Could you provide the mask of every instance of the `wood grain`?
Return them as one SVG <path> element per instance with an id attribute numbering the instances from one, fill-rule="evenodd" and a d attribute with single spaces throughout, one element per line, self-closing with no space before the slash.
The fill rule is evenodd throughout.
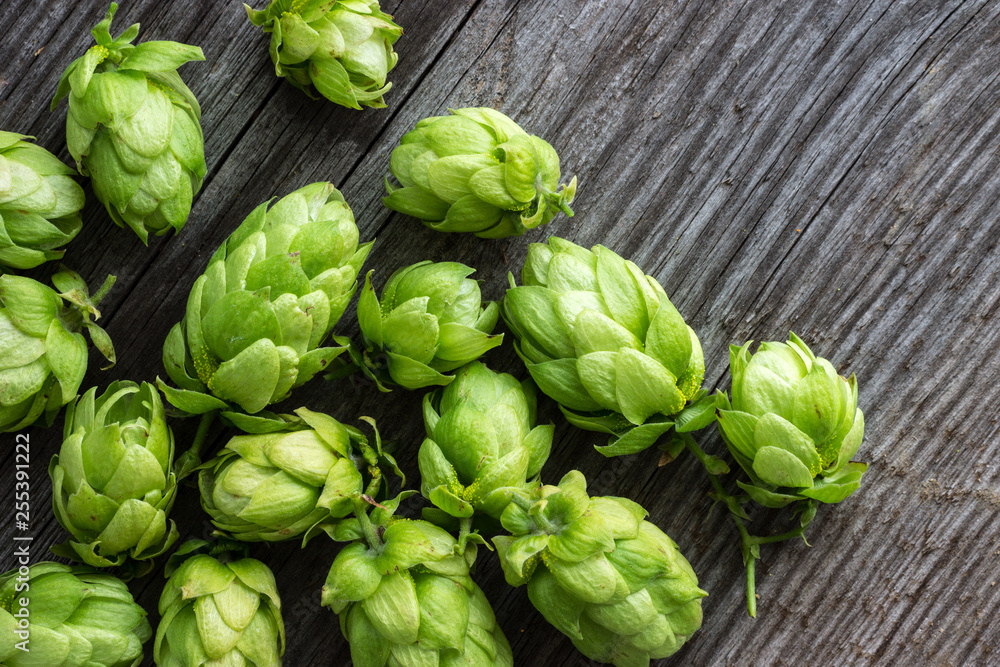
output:
<path id="1" fill-rule="evenodd" d="M 477 268 L 486 296 L 500 298 L 507 271 L 518 271 L 528 244 L 555 233 L 583 244 L 601 243 L 630 258 L 660 280 L 705 345 L 708 387 L 728 388 L 727 346 L 749 339 L 779 339 L 793 329 L 845 373 L 857 373 L 868 430 L 859 458 L 872 462 L 861 490 L 840 505 L 822 508 L 808 542 L 766 546 L 758 569 L 759 619 L 747 618 L 736 530 L 720 509 L 710 513 L 709 482 L 689 457 L 658 469 L 656 451 L 608 461 L 593 450 L 597 435 L 571 429 L 547 401 L 541 413 L 557 423 L 556 443 L 544 474 L 552 482 L 574 467 L 588 475 L 592 492 L 634 498 L 679 543 L 708 591 L 703 629 L 667 665 L 1000 665 L 1000 469 L 998 458 L 1000 239 L 1000 5 L 983 0 L 753 1 L 393 0 L 382 5 L 405 27 L 387 109 L 356 112 L 309 99 L 274 77 L 264 35 L 252 28 L 238 2 L 133 0 L 121 8 L 115 27 L 142 22 L 141 39 L 169 39 L 202 45 L 208 60 L 181 69 L 202 104 L 209 173 L 183 233 L 143 245 L 131 233 L 115 228 L 89 189 L 84 228 L 65 259 L 94 284 L 113 272 L 119 281 L 101 310 L 121 361 L 103 374 L 94 356 L 85 385 L 158 376 L 162 339 L 183 310 L 188 289 L 216 247 L 256 204 L 318 179 L 335 182 L 353 206 L 364 239 L 379 238 L 368 264 L 379 286 L 394 268 L 423 259 L 461 261 Z M 455 106 L 495 106 L 557 147 L 565 171 L 581 178 L 575 216 L 518 239 L 492 241 L 438 234 L 381 207 L 382 183 L 393 144 L 419 119 Z M 64 108 L 47 112 L 61 70 L 85 49 L 105 7 L 93 2 L 7 0 L 0 13 L 0 128 L 29 134 L 65 159 Z M 287 665 L 347 664 L 350 656 L 332 613 L 319 607 L 318 592 L 337 546 L 317 540 L 302 551 L 293 543 L 253 549 L 277 573 L 288 631 Z M 330 412 L 344 421 L 375 416 L 415 484 L 415 453 L 422 436 L 418 394 L 398 391 L 387 397 L 365 383 L 314 381 L 288 402 Z M 524 590 L 506 586 L 494 554 L 483 551 L 476 572 L 521 665 L 589 664 L 531 608 Z M 58 450 L 61 427 L 31 429 L 34 558 L 65 537 L 50 512 L 46 461 Z M 192 489 L 184 489 L 173 515 L 184 534 L 200 538 L 211 532 Z M 0 453 L 0 507 L 12 507 L 12 444 Z M 154 619 L 162 572 L 130 585 Z M 0 510 L 0 570 L 11 563 L 12 511 Z M 491 366 L 524 375 L 507 345 L 486 357 Z M 759 531 L 780 531 L 787 516 L 755 512 Z M 714 430 L 698 436 L 704 447 L 720 454 L 724 449 Z M 179 447 L 193 435 L 193 423 L 176 422 Z M 357 319 L 349 312 L 337 331 L 354 335 Z"/>

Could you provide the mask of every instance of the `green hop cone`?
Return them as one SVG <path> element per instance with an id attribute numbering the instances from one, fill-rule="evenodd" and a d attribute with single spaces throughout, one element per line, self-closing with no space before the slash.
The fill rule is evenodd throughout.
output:
<path id="1" fill-rule="evenodd" d="M 285 430 L 266 434 L 237 436 L 230 440 L 218 456 L 206 464 L 199 477 L 202 505 L 216 527 L 241 541 L 280 541 L 304 534 L 309 538 L 317 527 L 329 527 L 331 523 L 353 513 L 352 499 L 360 496 L 364 489 L 364 479 L 357 466 L 376 462 L 382 447 L 374 452 L 360 431 L 344 425 L 327 415 L 301 408 L 296 411 L 302 421 Z"/>
<path id="2" fill-rule="evenodd" d="M 731 403 L 723 397 L 718 416 L 720 431 L 731 453 L 753 482 L 740 485 L 756 502 L 768 507 L 781 507 L 796 501 L 808 499 L 826 503 L 839 503 L 858 488 L 867 464 L 850 461 L 863 440 L 864 414 L 857 407 L 858 393 L 856 377 L 842 378 L 828 360 L 816 356 L 800 338 L 790 332 L 788 343 L 763 342 L 754 355 L 749 350 L 752 340 L 742 347 L 730 346 L 732 384 Z"/>
<path id="3" fill-rule="evenodd" d="M 352 543 L 342 549 L 332 564 L 322 592 L 322 606 L 328 606 L 339 615 L 341 630 L 350 645 L 354 667 L 377 667 L 401 665 L 439 665 L 443 667 L 512 667 L 513 659 L 509 645 L 484 594 L 468 574 L 475 557 L 475 547 L 470 545 L 463 553 L 455 538 L 442 529 L 425 521 L 397 519 L 375 529 L 366 517 L 358 516 L 369 529 L 365 531 L 369 539 Z"/>
<path id="4" fill-rule="evenodd" d="M 153 635 L 145 610 L 135 602 L 126 585 L 117 578 L 85 566 L 70 566 L 53 562 L 40 562 L 31 566 L 0 575 L 0 664 L 10 667 L 32 666 L 87 667 L 138 667 L 143 659 L 143 644 Z"/>
<path id="5" fill-rule="evenodd" d="M 222 665 L 280 667 L 285 644 L 284 626 L 281 615 L 281 605 L 273 573 L 263 562 L 249 558 L 235 558 L 228 548 L 199 541 L 188 541 L 168 561 L 166 582 L 159 603 L 160 622 L 156 632 L 154 656 L 157 667 L 196 667 Z"/>
<path id="6" fill-rule="evenodd" d="M 287 78 L 290 83 L 315 99 L 315 91 L 336 104 L 360 110 L 364 106 L 379 108 L 386 107 L 383 96 L 392 87 L 386 78 L 399 59 L 392 46 L 402 34 L 402 28 L 393 22 L 391 16 L 382 12 L 377 0 L 272 0 L 266 9 L 259 11 L 245 5 L 250 21 L 271 35 L 270 51 L 277 76 Z"/>
<path id="7" fill-rule="evenodd" d="M 552 424 L 536 426 L 536 390 L 533 381 L 518 382 L 512 375 L 493 372 L 480 362 L 474 362 L 457 371 L 453 383 L 423 397 L 423 410 L 427 436 L 420 448 L 418 459 L 421 477 L 421 493 L 438 507 L 455 517 L 466 518 L 478 511 L 499 519 L 514 490 L 530 491 L 537 484 L 537 475 L 549 456 L 554 430 Z"/>
<path id="8" fill-rule="evenodd" d="M 189 216 L 193 195 L 199 191 L 206 172 L 200 105 L 176 71 L 184 62 L 205 60 L 201 48 L 169 41 L 151 41 L 132 46 L 140 25 L 134 24 L 114 40 L 109 29 L 118 4 L 112 2 L 104 19 L 91 30 L 96 42 L 84 55 L 71 63 L 63 73 L 50 108 L 54 110 L 62 98 L 69 96 L 67 120 L 67 144 L 81 174 L 91 177 L 95 194 L 119 227 L 127 225 L 146 243 L 149 232 L 162 235 L 173 229 L 180 231 Z"/>
<path id="9" fill-rule="evenodd" d="M 501 313 L 518 340 L 514 347 L 542 392 L 557 401 L 568 420 L 577 427 L 611 434 L 612 445 L 597 448 L 607 456 L 633 453 L 649 447 L 666 431 L 683 420 L 686 430 L 704 427 L 714 418 L 714 410 L 702 410 L 704 359 L 699 339 L 677 311 L 658 282 L 629 261 L 600 245 L 588 250 L 558 237 L 550 237 L 546 243 L 531 244 L 521 275 L 523 286 L 516 286 L 512 275 Z M 698 411 L 695 420 L 679 414 L 688 406 Z"/>
<path id="10" fill-rule="evenodd" d="M 151 383 L 112 382 L 101 397 L 93 387 L 67 409 L 63 441 L 59 454 L 53 457 L 49 467 L 53 488 L 53 510 L 58 521 L 73 537 L 52 550 L 59 555 L 81 561 L 96 567 L 121 566 L 129 559 L 147 561 L 164 553 L 179 538 L 176 526 L 168 517 L 176 494 L 176 480 L 173 472 L 174 438 L 168 425 L 159 392 Z"/>
<path id="11" fill-rule="evenodd" d="M 430 228 L 445 232 L 471 232 L 483 238 L 502 238 L 518 235 L 550 222 L 560 210 L 572 217 L 573 213 L 569 206 L 575 197 L 576 177 L 567 185 L 560 185 L 559 157 L 551 145 L 537 136 L 528 134 L 507 116 L 490 108 L 451 109 L 452 115 L 425 118 L 403 137 L 391 156 L 390 169 L 400 187 L 386 181 L 387 196 L 382 200 L 389 209 L 421 219 Z"/>
<path id="12" fill-rule="evenodd" d="M 702 620 L 701 598 L 708 594 L 699 588 L 696 575 L 674 542 L 656 526 L 644 519 L 647 512 L 635 502 L 615 497 L 588 497 L 585 478 L 579 471 L 570 471 L 557 486 L 542 486 L 530 498 L 518 498 L 503 511 L 502 524 L 512 535 L 493 538 L 508 583 L 516 587 L 527 583 L 530 602 L 588 658 L 622 667 L 646 666 L 650 660 L 671 656 L 700 628 Z"/>
<path id="13" fill-rule="evenodd" d="M 170 403 L 186 413 L 201 414 L 219 409 L 231 411 L 230 403 L 251 415 L 282 399 L 328 365 L 344 348 L 323 345 L 356 290 L 356 278 L 372 244 L 358 245 L 359 233 L 351 209 L 331 183 L 317 182 L 295 191 L 275 203 L 269 210 L 267 202 L 257 207 L 211 258 L 205 273 L 195 281 L 188 300 L 185 318 L 171 329 L 164 345 L 163 364 L 179 390 L 160 385 Z"/>
<path id="14" fill-rule="evenodd" d="M 107 333 L 92 321 L 101 317 L 96 307 L 115 280 L 111 276 L 93 297 L 89 296 L 86 285 L 79 275 L 64 269 L 51 278 L 60 293 L 32 279 L 6 274 L 0 276 L 0 432 L 17 431 L 29 426 L 44 414 L 46 424 L 50 425 L 60 409 L 74 399 L 87 369 L 88 349 L 81 331 L 86 329 L 95 345 L 113 366 L 115 359 L 114 349 Z"/>
<path id="15" fill-rule="evenodd" d="M 60 259 L 65 252 L 59 248 L 72 240 L 81 229 L 82 221 L 80 213 L 85 201 L 83 189 L 71 178 L 76 172 L 47 150 L 28 141 L 33 138 L 14 133 L 0 131 L 0 266 L 16 269 L 29 269 L 51 260 Z"/>
<path id="16" fill-rule="evenodd" d="M 394 383 L 409 389 L 448 384 L 455 378 L 447 373 L 477 359 L 489 350 L 501 344 L 504 335 L 491 335 L 498 319 L 498 306 L 492 301 L 483 306 L 479 283 L 467 277 L 475 270 L 459 263 L 423 261 L 396 271 L 389 279 L 383 289 L 380 301 L 372 288 L 370 271 L 358 301 L 358 318 L 364 345 L 364 351 L 352 350 L 352 360 L 384 390 L 384 383 Z"/>

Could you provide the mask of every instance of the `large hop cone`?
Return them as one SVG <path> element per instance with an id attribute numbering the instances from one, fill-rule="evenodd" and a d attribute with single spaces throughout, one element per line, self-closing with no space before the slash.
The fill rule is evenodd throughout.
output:
<path id="1" fill-rule="evenodd" d="M 598 245 L 589 250 L 555 236 L 545 242 L 531 245 L 521 273 L 522 286 L 516 286 L 512 275 L 500 312 L 518 339 L 515 347 L 541 391 L 557 401 L 568 420 L 577 427 L 611 434 L 612 445 L 598 449 L 608 456 L 633 453 L 651 445 L 682 418 L 676 415 L 705 395 L 700 388 L 705 371 L 701 343 L 656 280 L 609 249 Z M 701 410 L 701 428 L 712 420 L 714 410 Z"/>
<path id="2" fill-rule="evenodd" d="M 427 227 L 444 232 L 470 232 L 484 238 L 501 238 L 523 234 L 528 230 L 549 223 L 561 210 L 572 217 L 573 212 L 569 205 L 574 199 L 577 183 L 575 176 L 568 185 L 561 183 L 559 155 L 547 141 L 526 132 L 506 115 L 490 108 L 465 108 L 452 110 L 452 115 L 425 118 L 403 136 L 392 154 L 390 169 L 399 186 L 386 179 L 387 196 L 382 200 L 388 208 L 422 220 Z"/>
<path id="3" fill-rule="evenodd" d="M 738 483 L 756 502 L 768 507 L 779 507 L 807 499 L 828 503 L 840 502 L 857 489 L 868 464 L 851 460 L 862 443 L 864 430 L 864 415 L 858 407 L 858 388 L 855 376 L 841 377 L 829 361 L 815 355 L 799 337 L 790 332 L 788 343 L 763 342 L 755 354 L 750 353 L 751 342 L 730 348 L 732 387 L 731 403 L 723 397 L 718 415 L 720 431 L 733 456 L 750 477 L 751 484 Z"/>
<path id="4" fill-rule="evenodd" d="M 136 667 L 143 662 L 143 646 L 152 634 L 146 611 L 135 602 L 125 583 L 110 574 L 100 573 L 88 566 L 73 566 L 52 562 L 41 562 L 0 575 L 0 663 L 6 667 Z"/>
<path id="5" fill-rule="evenodd" d="M 650 660 L 673 655 L 701 625 L 702 619 L 701 598 L 708 594 L 698 588 L 697 576 L 674 542 L 656 526 L 644 519 L 646 511 L 634 502 L 618 497 L 588 497 L 585 478 L 579 471 L 570 471 L 557 486 L 543 486 L 530 498 L 519 498 L 505 509 L 501 523 L 513 535 L 494 538 L 508 583 L 517 587 L 526 583 L 531 601 L 547 620 L 571 639 L 576 647 L 589 658 L 621 667 L 646 667 Z"/>
<path id="6" fill-rule="evenodd" d="M 211 258 L 204 274 L 196 280 L 189 295 L 185 318 L 171 329 L 164 346 L 163 360 L 169 376 L 181 390 L 161 386 L 169 402 L 188 413 L 199 414 L 218 409 L 232 411 L 234 406 L 251 415 L 282 399 L 327 366 L 344 348 L 324 345 L 356 289 L 356 277 L 372 244 L 357 245 L 359 234 L 351 209 L 331 183 L 317 182 L 290 193 L 268 209 L 268 202 L 257 207 Z"/>
<path id="7" fill-rule="evenodd" d="M 81 174 L 91 177 L 94 191 L 118 226 L 128 225 L 145 243 L 150 232 L 160 235 L 183 228 L 190 212 L 193 196 L 200 188 L 206 172 L 200 106 L 176 70 L 186 62 L 205 60 L 201 48 L 168 41 L 151 41 L 132 46 L 140 27 L 136 23 L 115 39 L 108 30 L 118 4 L 112 3 L 104 20 L 92 29 L 96 44 L 66 68 L 51 106 L 53 110 L 63 97 L 70 97 L 67 118 L 67 144 Z"/>
<path id="8" fill-rule="evenodd" d="M 63 256 L 64 251 L 59 248 L 73 239 L 81 229 L 82 223 L 80 213 L 85 201 L 83 189 L 70 177 L 75 171 L 45 149 L 28 141 L 31 137 L 9 132 L 0 131 L 0 267 L 28 269 Z"/>

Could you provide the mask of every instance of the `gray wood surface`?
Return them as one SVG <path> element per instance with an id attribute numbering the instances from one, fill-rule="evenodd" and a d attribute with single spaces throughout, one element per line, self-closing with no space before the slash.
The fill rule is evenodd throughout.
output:
<path id="1" fill-rule="evenodd" d="M 721 508 L 710 513 L 709 482 L 689 456 L 658 469 L 656 451 L 609 461 L 592 449 L 598 436 L 570 428 L 547 401 L 541 413 L 557 422 L 557 440 L 543 476 L 552 482 L 574 466 L 589 476 L 592 493 L 634 498 L 680 544 L 708 591 L 703 629 L 667 665 L 1000 665 L 1000 470 L 998 459 L 1000 232 L 1000 5 L 984 0 L 760 1 L 389 0 L 382 5 L 405 27 L 387 109 L 356 112 L 308 98 L 274 77 L 265 36 L 253 29 L 237 1 L 126 1 L 114 25 L 142 22 L 141 39 L 170 39 L 203 46 L 208 62 L 185 65 L 182 74 L 202 103 L 209 173 L 183 233 L 142 246 L 132 233 L 116 228 L 90 195 L 83 230 L 65 258 L 94 285 L 111 271 L 119 280 L 101 310 L 120 357 L 115 369 L 102 373 L 95 355 L 84 386 L 161 375 L 160 348 L 170 326 L 181 317 L 188 289 L 214 249 L 257 203 L 320 179 L 340 186 L 355 212 L 364 239 L 379 238 L 368 264 L 380 284 L 394 268 L 423 259 L 458 260 L 478 268 L 488 298 L 501 297 L 507 270 L 518 271 L 528 243 L 554 233 L 584 244 L 606 244 L 657 277 L 704 342 L 708 386 L 728 388 L 727 346 L 750 339 L 781 339 L 792 328 L 844 373 L 857 373 L 868 431 L 858 458 L 872 462 L 861 489 L 841 505 L 821 508 L 809 542 L 764 546 L 758 570 L 759 619 L 746 617 L 737 532 Z M 505 242 L 438 234 L 381 207 L 382 180 L 394 142 L 420 118 L 453 106 L 493 105 L 557 147 L 565 172 L 581 178 L 575 217 Z M 0 128 L 37 136 L 42 145 L 68 159 L 63 130 L 65 106 L 49 114 L 48 103 L 62 69 L 90 44 L 89 30 L 105 11 L 103 2 L 3 0 L 0 17 Z M 318 539 L 303 551 L 295 544 L 256 547 L 253 553 L 274 568 L 283 598 L 288 635 L 287 665 L 346 665 L 350 656 L 332 613 L 319 607 L 319 590 L 337 546 Z M 418 393 L 380 394 L 368 384 L 316 381 L 298 391 L 286 407 L 306 405 L 350 422 L 366 414 L 378 419 L 415 484 L 415 456 L 422 434 Z M 518 666 L 589 664 L 531 608 L 524 590 L 506 587 L 494 554 L 482 552 L 476 574 L 510 640 Z M 49 512 L 48 458 L 57 451 L 62 427 L 31 429 L 34 558 L 65 536 Z M 11 565 L 13 434 L 0 450 L 0 570 Z M 211 532 L 192 489 L 185 489 L 173 514 L 185 536 Z M 130 585 L 153 619 L 162 579 L 159 571 Z M 486 357 L 492 366 L 524 375 L 508 345 Z M 758 532 L 780 531 L 784 517 L 756 511 Z M 713 429 L 698 436 L 710 452 L 725 449 Z M 191 439 L 194 423 L 176 423 L 179 447 Z M 349 312 L 336 330 L 354 335 L 357 321 Z"/>

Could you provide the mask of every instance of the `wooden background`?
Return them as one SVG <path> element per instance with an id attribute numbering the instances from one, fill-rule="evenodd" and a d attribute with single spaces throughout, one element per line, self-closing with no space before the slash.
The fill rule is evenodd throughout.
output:
<path id="1" fill-rule="evenodd" d="M 94 354 L 85 386 L 122 378 L 147 381 L 162 373 L 159 349 L 170 326 L 181 317 L 188 289 L 216 247 L 259 202 L 317 180 L 331 180 L 347 195 L 364 239 L 379 238 L 367 268 L 375 269 L 379 286 L 396 267 L 424 259 L 458 260 L 478 268 L 486 297 L 500 298 L 507 270 L 518 270 L 528 243 L 554 233 L 584 244 L 606 244 L 657 277 L 704 342 L 708 387 L 728 388 L 727 346 L 750 339 L 780 339 L 792 328 L 846 374 L 857 373 L 868 430 L 858 458 L 872 463 L 861 489 L 843 504 L 822 508 L 809 542 L 765 546 L 758 569 L 759 619 L 746 617 L 737 532 L 721 509 L 710 514 L 709 482 L 691 457 L 658 469 L 656 451 L 609 461 L 591 449 L 599 436 L 570 428 L 547 401 L 541 411 L 557 421 L 557 439 L 544 476 L 552 482 L 574 466 L 589 476 L 592 493 L 625 495 L 649 508 L 650 518 L 676 539 L 708 590 L 703 629 L 667 665 L 1000 665 L 1000 499 L 998 278 L 1000 229 L 1000 81 L 1000 6 L 995 2 L 852 0 L 761 1 L 387 0 L 384 7 L 405 27 L 387 109 L 357 112 L 309 99 L 274 76 L 265 36 L 251 27 L 237 1 L 132 0 L 121 7 L 114 32 L 141 21 L 140 39 L 170 39 L 202 46 L 208 59 L 180 70 L 203 106 L 208 176 L 182 234 L 143 246 L 131 232 L 117 229 L 90 195 L 83 229 L 65 259 L 95 286 L 111 271 L 119 281 L 101 309 L 121 361 L 103 373 Z M 557 147 L 565 173 L 580 177 L 575 216 L 507 242 L 438 234 L 382 208 L 382 181 L 393 145 L 419 119 L 453 106 L 495 106 Z M 37 136 L 40 144 L 66 158 L 64 108 L 47 112 L 61 70 L 90 44 L 89 28 L 104 14 L 104 2 L 3 0 L 0 11 L 0 128 Z M 319 592 L 336 545 L 318 540 L 302 552 L 295 543 L 253 549 L 277 573 L 288 631 L 287 665 L 342 665 L 350 659 L 332 612 L 319 607 Z M 350 422 L 366 414 L 379 419 L 415 482 L 415 456 L 421 437 L 418 392 L 381 395 L 369 384 L 318 380 L 298 391 L 286 408 L 304 404 Z M 482 552 L 477 574 L 521 665 L 589 664 L 532 609 L 524 590 L 507 588 L 493 553 Z M 31 429 L 34 559 L 65 536 L 49 512 L 48 458 L 59 448 L 60 427 Z M 6 570 L 11 560 L 13 434 L 0 457 L 0 528 L 0 561 Z M 186 536 L 210 532 L 193 491 L 185 488 L 173 515 Z M 159 570 L 131 587 L 153 618 L 162 580 Z M 490 365 L 524 375 L 507 345 L 486 357 Z M 782 530 L 784 517 L 757 512 L 757 532 Z M 698 436 L 709 452 L 724 450 L 714 429 Z M 177 422 L 179 448 L 190 439 L 194 424 Z M 354 336 L 357 321 L 348 313 L 336 330 Z"/>

